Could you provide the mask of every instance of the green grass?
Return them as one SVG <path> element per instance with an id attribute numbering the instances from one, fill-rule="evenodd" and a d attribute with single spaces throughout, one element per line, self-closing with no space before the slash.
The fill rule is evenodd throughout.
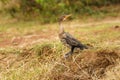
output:
<path id="1" fill-rule="evenodd" d="M 25 33 L 29 32 L 29 33 L 35 30 L 41 31 L 41 30 L 46 28 L 44 27 L 43 26 L 39 24 L 39 22 L 32 21 L 28 22 L 30 21 L 26 22 L 20 21 L 21 22 L 9 23 L 4 23 L 6 24 L 2 23 L 1 22 L 0 28 L 0 32 L 8 32 L 8 33 L 12 31 L 13 30 L 15 32 L 17 32 L 21 34 L 25 34 Z"/>
<path id="2" fill-rule="evenodd" d="M 8 0 L 6 0 L 3 4 L 3 1 L 0 1 L 0 4 L 3 6 L 0 6 L 0 14 L 2 14 L 6 17 L 7 14 L 10 19 L 11 17 L 15 18 L 19 20 L 30 20 L 30 19 L 32 20 L 39 19 L 41 23 L 47 23 L 56 22 L 57 20 L 56 16 L 57 17 L 60 16 L 62 14 L 67 14 L 72 13 L 74 16 L 74 18 L 79 18 L 78 16 L 84 17 L 85 20 L 88 17 L 96 18 L 97 19 L 102 18 L 102 19 L 107 16 L 117 17 L 118 16 L 120 12 L 120 8 L 119 6 L 120 2 L 117 0 L 111 1 L 113 0 L 109 0 L 95 1 L 97 0 L 89 1 L 88 0 L 82 1 L 68 1 L 70 0 L 64 1 L 53 1 L 55 0 L 45 1 L 41 0 L 29 1 L 25 0 L 20 2 L 18 1 L 14 1 L 12 2 Z M 49 4 L 53 3 L 52 4 L 52 5 Z"/>

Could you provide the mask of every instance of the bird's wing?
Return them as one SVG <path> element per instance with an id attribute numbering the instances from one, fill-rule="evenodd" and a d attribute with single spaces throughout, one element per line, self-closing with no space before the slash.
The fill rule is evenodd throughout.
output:
<path id="1" fill-rule="evenodd" d="M 77 46 L 81 44 L 78 40 L 73 37 L 73 36 L 66 32 L 64 35 L 64 39 L 66 40 L 67 44 L 74 46 Z"/>

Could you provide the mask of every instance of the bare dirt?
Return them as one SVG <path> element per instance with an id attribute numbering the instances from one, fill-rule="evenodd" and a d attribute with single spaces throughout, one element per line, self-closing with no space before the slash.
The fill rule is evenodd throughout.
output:
<path id="1" fill-rule="evenodd" d="M 0 42 L 0 46 L 1 48 L 10 47 L 23 47 L 37 43 L 39 43 L 51 40 L 55 40 L 57 35 L 52 33 L 41 33 L 43 32 L 37 34 L 35 33 L 29 35 L 19 36 L 13 36 L 9 38 L 6 38 L 7 35 L 9 35 L 5 33 L 1 34 L 0 35 L 2 40 Z"/>

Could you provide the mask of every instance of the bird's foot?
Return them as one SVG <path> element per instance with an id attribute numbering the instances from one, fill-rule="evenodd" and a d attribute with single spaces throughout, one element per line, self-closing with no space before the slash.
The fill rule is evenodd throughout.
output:
<path id="1" fill-rule="evenodd" d="M 66 58 L 70 55 L 66 54 L 65 53 L 64 58 Z"/>
<path id="2" fill-rule="evenodd" d="M 64 58 L 69 58 L 67 57 L 71 56 L 71 53 L 66 53 L 64 56 Z"/>

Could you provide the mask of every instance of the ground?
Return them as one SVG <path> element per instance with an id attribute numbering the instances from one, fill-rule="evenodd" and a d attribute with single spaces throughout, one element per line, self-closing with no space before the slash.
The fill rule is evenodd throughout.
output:
<path id="1" fill-rule="evenodd" d="M 85 21 L 77 20 L 69 21 L 64 23 L 65 30 L 74 36 L 80 41 L 85 44 L 89 46 L 89 50 L 80 51 L 76 51 L 72 56 L 67 59 L 66 60 L 63 56 L 69 49 L 63 46 L 59 40 L 58 35 L 58 31 L 59 27 L 57 23 L 52 24 L 40 24 L 39 21 L 32 21 L 24 22 L 22 21 L 18 22 L 12 21 L 14 22 L 5 21 L 0 23 L 0 79 L 3 80 L 69 80 L 67 79 L 76 80 L 105 80 L 120 79 L 119 75 L 120 69 L 120 64 L 119 60 L 120 56 L 120 33 L 119 35 L 120 29 L 120 19 L 119 17 L 117 18 L 108 18 L 100 20 L 93 20 L 89 19 Z"/>
<path id="2" fill-rule="evenodd" d="M 22 47 L 28 45 L 34 44 L 35 43 L 39 43 L 43 41 L 51 40 L 55 40 L 55 38 L 58 42 L 59 38 L 58 40 L 58 35 L 56 30 L 57 30 L 58 25 L 54 24 L 48 25 L 50 24 L 46 25 L 41 25 L 46 28 L 41 29 L 40 27 L 42 27 L 38 24 L 34 26 L 35 23 L 33 23 L 29 28 L 29 23 L 28 21 L 27 26 L 25 29 L 19 28 L 22 26 L 23 28 L 26 24 L 27 23 L 20 22 L 24 25 L 20 25 L 19 27 L 18 23 L 16 28 L 16 25 L 17 24 L 11 23 L 9 27 L 7 24 L 7 26 L 4 24 L 7 29 L 5 29 L 5 31 L 0 33 L 1 39 L 0 43 L 0 47 L 10 47 L 8 46 L 17 47 Z M 72 30 L 71 33 L 71 34 L 75 33 L 78 34 L 75 31 L 77 28 L 75 27 L 88 27 L 89 29 L 89 25 L 91 27 L 92 25 L 92 27 L 104 24 L 110 25 L 111 28 L 113 26 L 114 29 L 114 24 L 118 24 L 120 21 L 119 19 L 109 20 L 110 19 L 106 19 L 104 20 L 99 22 L 99 21 L 94 22 L 90 22 L 90 21 L 82 23 L 78 20 L 77 21 L 69 22 L 65 24 L 67 26 L 65 26 L 67 30 L 68 30 L 67 28 L 69 27 L 70 30 L 69 31 Z M 56 25 L 56 28 L 55 29 L 51 27 L 55 27 Z M 72 29 L 76 28 L 73 32 L 73 30 Z M 98 32 L 99 33 L 97 30 L 96 33 Z M 68 24 L 70 23 L 71 25 Z M 14 26 L 15 26 L 15 27 L 11 27 Z M 38 27 L 40 28 L 35 28 Z M 102 31 L 104 32 L 103 29 Z M 21 31 L 23 30 L 23 32 Z M 79 31 L 78 33 L 80 33 Z M 20 29 L 22 30 L 19 30 Z M 22 35 L 21 33 L 22 32 Z"/>

